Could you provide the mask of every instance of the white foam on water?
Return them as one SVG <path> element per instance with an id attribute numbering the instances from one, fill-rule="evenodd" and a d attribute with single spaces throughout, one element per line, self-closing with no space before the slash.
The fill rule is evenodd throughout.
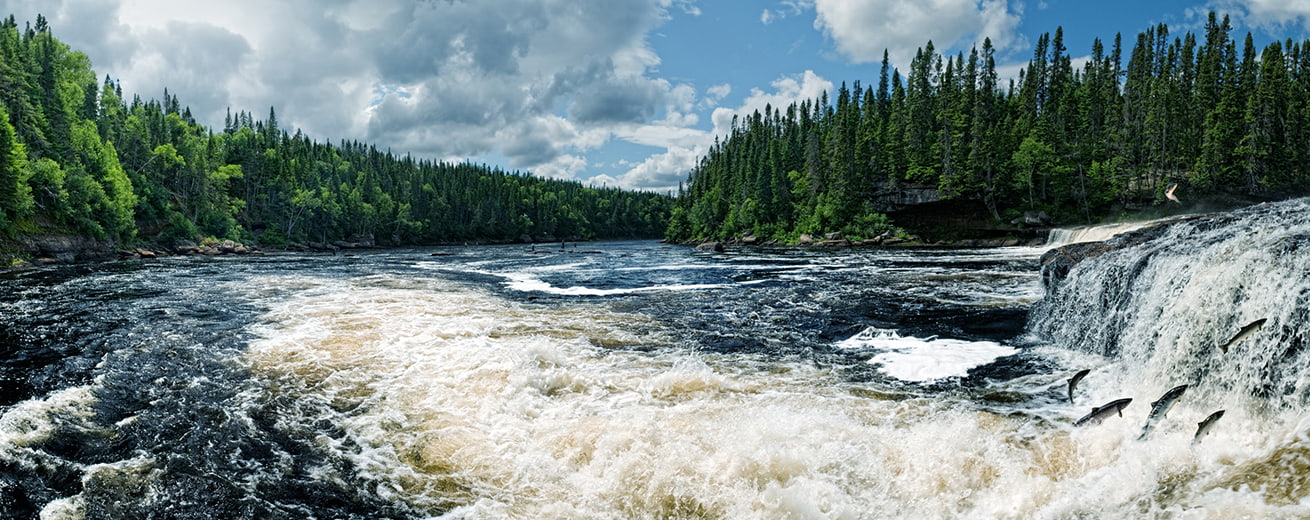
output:
<path id="1" fill-rule="evenodd" d="M 1161 223 L 1184 218 L 1175 216 L 1151 220 L 1082 226 L 1076 227 L 1051 229 L 1045 247 L 1047 249 L 1075 243 L 1101 241 L 1108 240 L 1118 235 L 1144 228 Z"/>
<path id="2" fill-rule="evenodd" d="M 967 376 L 969 370 L 992 363 L 1000 358 L 1018 353 L 1018 349 L 989 341 L 971 341 L 934 337 L 922 338 L 901 336 L 895 331 L 871 328 L 838 343 L 839 347 L 849 349 L 869 349 L 881 351 L 866 362 L 879 366 L 878 371 L 893 378 L 911 382 L 927 382 L 950 378 Z"/>
<path id="3" fill-rule="evenodd" d="M 1308 451 L 1292 425 L 1264 424 L 1236 410 L 1200 445 L 1190 446 L 1191 431 L 1213 403 L 1180 403 L 1148 442 L 1135 442 L 1151 396 L 1138 396 L 1124 414 L 1091 428 L 1070 427 L 1088 403 L 1055 404 L 1046 416 L 988 412 L 956 397 L 884 396 L 810 361 L 707 353 L 674 345 L 656 321 L 584 302 L 547 305 L 513 302 L 459 283 L 381 275 L 341 280 L 292 275 L 241 282 L 270 298 L 247 357 L 253 369 L 275 380 L 280 393 L 306 404 L 304 416 L 282 418 L 304 425 L 327 419 L 346 433 L 346 439 L 323 438 L 323 447 L 341 451 L 383 496 L 450 519 L 783 518 L 1293 518 L 1308 512 L 1292 492 L 1270 492 Z M 954 376 L 1012 351 L 1003 345 L 936 338 L 907 338 L 871 329 L 841 346 L 904 356 L 887 358 L 892 372 L 913 380 Z M 1104 365 L 1086 381 L 1088 402 L 1114 394 L 1116 368 Z M 315 478 L 340 478 L 327 468 Z"/>
<path id="4" fill-rule="evenodd" d="M 566 296 L 608 296 L 667 291 L 691 291 L 717 289 L 729 287 L 729 284 L 667 284 L 647 286 L 603 289 L 578 285 L 563 287 L 556 286 L 542 279 L 539 273 L 545 273 L 580 269 L 584 264 L 550 265 L 515 271 L 503 272 L 432 263 L 423 263 L 418 267 L 433 270 L 450 270 L 497 277 L 505 279 L 504 286 L 512 290 L 526 292 L 536 292 Z"/>
<path id="5" fill-rule="evenodd" d="M 97 401 L 94 394 L 99 382 L 89 385 L 72 387 L 55 392 L 45 397 L 31 399 L 16 404 L 6 409 L 0 417 L 0 462 L 28 468 L 44 467 L 40 471 L 54 471 L 63 466 L 82 466 L 49 454 L 40 448 L 41 443 L 48 441 L 59 429 L 71 427 L 87 431 L 93 428 L 91 419 L 95 413 L 93 408 Z M 44 520 L 79 520 L 85 518 L 83 496 L 78 495 L 54 500 L 43 506 L 39 516 Z"/>
<path id="6" fill-rule="evenodd" d="M 528 272 L 499 274 L 507 279 L 506 287 L 513 290 L 527 292 L 540 292 L 549 294 L 573 296 L 606 296 L 666 291 L 685 291 L 715 289 L 729 287 L 725 284 L 672 284 L 625 288 L 604 289 L 581 286 L 557 287 Z"/>

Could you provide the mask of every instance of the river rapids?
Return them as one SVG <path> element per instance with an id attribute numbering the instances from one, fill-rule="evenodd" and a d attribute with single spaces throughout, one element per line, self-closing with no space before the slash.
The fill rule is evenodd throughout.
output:
<path id="1" fill-rule="evenodd" d="M 1310 518 L 1310 354 L 1304 349 L 1310 308 L 1310 200 L 1297 200 L 1125 230 L 1103 251 L 1044 283 L 1039 260 L 1049 248 L 825 250 L 738 248 L 716 253 L 651 242 L 484 246 L 366 251 L 347 256 L 287 254 L 234 258 L 170 258 L 0 272 L 0 518 L 535 519 Z M 1190 385 L 1145 440 L 1138 440 L 1155 400 L 1180 383 Z M 1095 407 L 1127 397 L 1132 403 L 1093 426 L 1072 425 Z M 1244 325 L 1263 319 L 1263 326 L 1221 351 Z M 1226 413 L 1199 437 L 1198 423 L 1220 409 Z M 1082 369 L 1090 370 L 1070 399 L 1069 378 Z"/>

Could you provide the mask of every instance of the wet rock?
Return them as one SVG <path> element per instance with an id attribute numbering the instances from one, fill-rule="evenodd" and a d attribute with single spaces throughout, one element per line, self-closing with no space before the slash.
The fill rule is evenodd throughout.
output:
<path id="1" fill-rule="evenodd" d="M 1116 248 L 1105 242 L 1085 242 L 1072 244 L 1052 249 L 1043 254 L 1039 260 L 1042 284 L 1047 292 L 1051 291 L 1066 278 L 1071 269 L 1082 261 L 1100 256 Z"/>
<path id="2" fill-rule="evenodd" d="M 1039 261 L 1043 287 L 1048 293 L 1066 278 L 1072 268 L 1081 262 L 1098 257 L 1111 252 L 1139 245 L 1158 238 L 1168 231 L 1172 226 L 1186 223 L 1203 228 L 1208 225 L 1213 226 L 1217 222 L 1230 220 L 1230 217 L 1197 216 L 1161 222 L 1115 236 L 1107 241 L 1086 242 L 1070 244 L 1052 249 L 1043 254 Z"/>
<path id="3" fill-rule="evenodd" d="M 723 252 L 724 248 L 723 244 L 719 242 L 708 242 L 697 245 L 695 248 L 696 251 L 707 252 Z"/>

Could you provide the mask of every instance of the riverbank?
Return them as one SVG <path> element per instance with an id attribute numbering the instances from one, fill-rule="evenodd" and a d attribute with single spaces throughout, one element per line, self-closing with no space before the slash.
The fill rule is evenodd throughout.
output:
<path id="1" fill-rule="evenodd" d="M 170 247 L 154 245 L 124 248 L 113 242 L 72 235 L 55 234 L 51 235 L 25 235 L 13 240 L 0 243 L 0 267 L 11 268 L 65 264 L 77 264 L 129 259 L 149 259 L 172 256 L 210 256 L 263 254 L 264 250 L 257 246 L 245 244 L 230 240 L 207 240 L 200 243 L 186 242 Z"/>

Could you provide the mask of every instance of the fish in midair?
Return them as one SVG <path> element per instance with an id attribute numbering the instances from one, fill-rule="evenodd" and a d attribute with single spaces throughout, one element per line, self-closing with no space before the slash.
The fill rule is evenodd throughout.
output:
<path id="1" fill-rule="evenodd" d="M 1252 335 L 1261 328 L 1266 322 L 1267 318 L 1261 318 L 1242 327 L 1238 333 L 1232 338 L 1223 344 L 1219 346 L 1221 352 L 1226 353 L 1230 347 Z"/>
<path id="2" fill-rule="evenodd" d="M 1205 419 L 1198 423 L 1198 428 L 1194 436 L 1192 443 L 1194 445 L 1200 442 L 1202 438 L 1209 434 L 1215 423 L 1225 414 L 1225 410 L 1220 410 L 1213 413 Z"/>
<path id="3" fill-rule="evenodd" d="M 1165 193 L 1166 198 L 1176 203 L 1182 204 L 1175 194 L 1175 190 L 1177 189 L 1178 185 L 1177 183 L 1172 183 L 1167 186 Z"/>
<path id="4" fill-rule="evenodd" d="M 1089 424 L 1100 424 L 1105 418 L 1117 413 L 1122 418 L 1122 410 L 1133 400 L 1130 398 L 1122 398 L 1110 402 L 1100 407 L 1094 407 L 1090 413 L 1074 422 L 1073 425 L 1077 427 Z"/>
<path id="5" fill-rule="evenodd" d="M 1175 387 L 1167 391 L 1157 400 L 1151 403 L 1152 407 L 1143 430 L 1138 440 L 1145 440 L 1158 422 L 1164 418 L 1169 410 L 1187 389 L 1188 385 L 1184 384 Z"/>
<path id="6" fill-rule="evenodd" d="M 1076 387 L 1083 378 L 1087 376 L 1091 369 L 1083 369 L 1074 374 L 1068 381 L 1068 398 L 1071 405 L 1074 401 L 1074 392 Z"/>

